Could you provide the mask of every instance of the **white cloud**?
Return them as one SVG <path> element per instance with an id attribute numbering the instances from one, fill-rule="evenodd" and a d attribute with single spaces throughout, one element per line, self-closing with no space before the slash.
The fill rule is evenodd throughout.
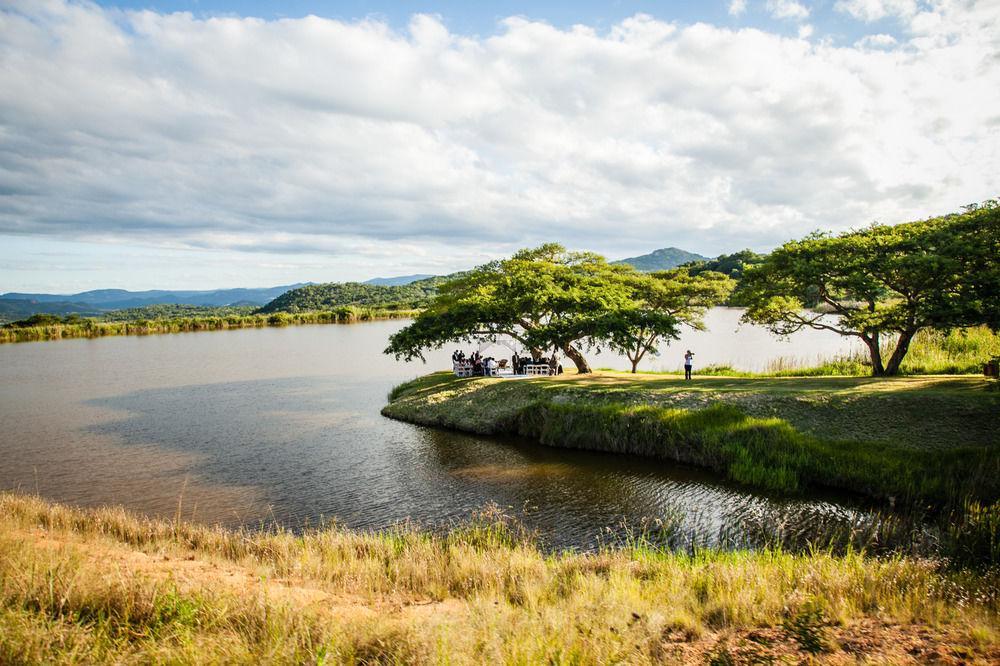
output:
<path id="1" fill-rule="evenodd" d="M 797 34 L 800 39 L 807 39 L 813 35 L 814 31 L 814 27 L 810 24 L 803 24 L 797 29 Z"/>
<path id="2" fill-rule="evenodd" d="M 747 4 L 746 0 L 731 0 L 728 9 L 728 13 L 732 16 L 739 16 L 746 12 Z"/>
<path id="3" fill-rule="evenodd" d="M 769 246 L 817 228 L 845 228 L 877 219 L 888 222 L 946 211 L 1000 192 L 1000 69 L 997 16 L 939 8 L 903 48 L 834 47 L 749 29 L 735 31 L 703 24 L 682 27 L 637 15 L 603 34 L 582 25 L 566 30 L 523 19 L 508 19 L 501 33 L 480 39 L 452 33 L 435 17 L 417 16 L 402 34 L 377 21 L 348 23 L 314 17 L 279 21 L 102 10 L 92 4 L 8 1 L 0 21 L 0 234 L 274 254 L 365 258 L 377 266 L 404 253 L 414 264 L 458 267 L 547 239 L 620 256 L 672 244 L 703 252 Z"/>
<path id="4" fill-rule="evenodd" d="M 894 46 L 897 44 L 897 40 L 893 36 L 886 34 L 874 34 L 872 35 L 868 35 L 856 42 L 856 46 L 860 48 L 886 48 Z"/>
<path id="5" fill-rule="evenodd" d="M 905 18 L 913 17 L 917 12 L 917 4 L 915 0 L 838 0 L 834 6 L 836 10 L 850 15 L 859 20 L 867 22 L 874 22 L 888 17 Z"/>
<path id="6" fill-rule="evenodd" d="M 803 20 L 809 16 L 810 12 L 808 8 L 795 0 L 767 0 L 766 9 L 774 18 L 783 19 Z"/>

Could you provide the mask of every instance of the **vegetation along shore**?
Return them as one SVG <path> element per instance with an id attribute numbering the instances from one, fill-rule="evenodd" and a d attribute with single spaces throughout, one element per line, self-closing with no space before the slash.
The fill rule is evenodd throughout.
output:
<path id="1" fill-rule="evenodd" d="M 875 558 L 856 553 L 720 552 L 677 553 L 654 549 L 641 539 L 592 553 L 545 553 L 513 520 L 493 508 L 443 531 L 429 532 L 406 526 L 364 533 L 330 526 L 306 533 L 229 531 L 180 521 L 153 521 L 113 508 L 84 510 L 49 503 L 31 496 L 2 493 L 0 505 L 0 663 L 235 663 L 577 663 L 897 663 L 988 664 L 1000 660 L 1000 620 L 996 573 L 952 570 L 935 561 L 905 557 Z"/>
<path id="2" fill-rule="evenodd" d="M 270 314 L 238 312 L 201 315 L 189 313 L 185 316 L 170 316 L 151 318 L 128 317 L 121 320 L 104 321 L 88 318 L 40 316 L 0 327 L 0 343 L 26 342 L 78 338 L 93 338 L 124 335 L 143 335 L 203 331 L 227 330 L 310 324 L 339 324 L 412 317 L 417 313 L 412 310 L 387 310 L 348 306 L 329 310 L 292 313 L 276 312 Z"/>

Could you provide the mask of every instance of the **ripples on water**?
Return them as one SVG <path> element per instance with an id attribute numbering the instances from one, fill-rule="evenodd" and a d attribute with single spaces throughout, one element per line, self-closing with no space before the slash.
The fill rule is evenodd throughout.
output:
<path id="1" fill-rule="evenodd" d="M 418 427 L 385 419 L 378 413 L 391 386 L 447 364 L 448 350 L 429 356 L 429 366 L 398 363 L 380 353 L 389 334 L 403 325 L 400 321 L 348 326 L 322 326 L 5 345 L 0 350 L 0 487 L 38 491 L 48 498 L 85 505 L 117 503 L 154 515 L 173 516 L 179 507 L 185 517 L 234 526 L 277 522 L 294 529 L 332 519 L 354 528 L 381 528 L 406 519 L 433 528 L 459 521 L 492 501 L 519 516 L 548 546 L 586 548 L 642 537 L 657 544 L 688 548 L 699 545 L 752 546 L 777 542 L 795 545 L 836 533 L 880 531 L 880 519 L 861 504 L 834 495 L 786 499 L 727 484 L 713 475 L 649 459 L 547 448 L 517 439 L 485 438 Z M 769 353 L 791 356 L 776 345 Z M 757 357 L 768 350 L 755 346 Z"/>

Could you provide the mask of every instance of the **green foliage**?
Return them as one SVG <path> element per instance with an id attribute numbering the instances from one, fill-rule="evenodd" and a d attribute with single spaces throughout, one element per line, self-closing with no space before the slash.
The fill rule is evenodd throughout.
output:
<path id="1" fill-rule="evenodd" d="M 592 338 L 607 343 L 611 349 L 626 356 L 632 364 L 632 373 L 636 372 L 637 366 L 647 353 L 658 354 L 658 346 L 663 339 L 675 339 L 679 337 L 679 325 L 683 324 L 698 330 L 704 330 L 703 318 L 706 311 L 726 299 L 735 284 L 733 280 L 716 272 L 704 272 L 695 277 L 683 268 L 646 275 L 630 277 L 631 292 L 630 300 L 632 306 L 609 311 L 600 318 Z"/>
<path id="2" fill-rule="evenodd" d="M 421 357 L 424 349 L 439 348 L 449 341 L 470 339 L 478 337 L 493 338 L 504 335 L 519 341 L 537 355 L 547 350 L 561 349 L 572 358 L 581 372 L 590 372 L 585 360 L 574 344 L 589 338 L 594 334 L 597 318 L 612 310 L 628 307 L 631 290 L 627 278 L 637 274 L 630 266 L 610 266 L 601 256 L 589 253 L 570 253 L 557 244 L 548 244 L 532 250 L 522 250 L 509 259 L 491 262 L 443 285 L 436 299 L 416 318 L 415 322 L 392 337 L 386 353 L 408 359 Z"/>
<path id="3" fill-rule="evenodd" d="M 711 259 L 686 263 L 682 267 L 688 270 L 691 275 L 698 275 L 707 271 L 717 272 L 737 280 L 741 279 L 747 266 L 760 264 L 767 256 L 745 249 L 731 254 L 723 254 Z"/>
<path id="4" fill-rule="evenodd" d="M 280 296 L 260 309 L 261 313 L 287 312 L 294 313 L 333 309 L 345 306 L 358 306 L 391 310 L 418 309 L 427 306 L 436 294 L 439 287 L 453 276 L 437 276 L 413 282 L 409 284 L 392 286 L 353 282 L 310 285 L 291 290 Z"/>
<path id="5" fill-rule="evenodd" d="M 947 551 L 955 563 L 964 567 L 988 567 L 1000 564 L 1000 501 L 985 504 L 975 501 L 968 501 L 958 515 L 949 521 Z"/>
<path id="6" fill-rule="evenodd" d="M 830 624 L 822 604 L 815 600 L 810 600 L 794 612 L 790 612 L 782 623 L 786 633 L 798 643 L 803 650 L 813 655 L 830 651 L 830 646 L 826 628 Z"/>
<path id="7" fill-rule="evenodd" d="M 101 314 L 101 309 L 97 306 L 87 303 L 65 302 L 40 302 L 32 300 L 17 298 L 0 298 L 0 323 L 27 319 L 34 314 L 57 315 L 64 315 L 68 313 L 74 313 L 81 316 L 97 316 Z"/>
<path id="8" fill-rule="evenodd" d="M 580 349 L 605 344 L 628 351 L 641 357 L 663 337 L 676 337 L 679 323 L 698 325 L 705 308 L 718 301 L 728 286 L 728 279 L 718 275 L 692 278 L 682 271 L 642 275 L 629 266 L 608 264 L 601 256 L 590 253 L 572 253 L 553 243 L 530 250 L 523 250 L 507 260 L 491 262 L 443 285 L 436 298 L 414 323 L 393 336 L 385 352 L 400 358 L 422 358 L 423 349 L 439 348 L 449 341 L 510 336 L 538 355 L 560 349 L 575 363 L 579 372 L 591 371 Z"/>
<path id="9" fill-rule="evenodd" d="M 249 316 L 257 309 L 253 306 L 202 306 L 178 304 L 158 304 L 134 308 L 115 310 L 102 315 L 96 319 L 109 322 L 133 322 L 155 320 L 163 320 L 185 318 L 233 317 Z"/>
<path id="10" fill-rule="evenodd" d="M 749 306 L 743 320 L 763 325 L 778 335 L 788 335 L 807 327 L 860 338 L 868 346 L 873 375 L 897 374 L 915 334 L 925 328 L 942 329 L 983 324 L 1000 326 L 1000 246 L 1000 207 L 992 203 L 970 212 L 892 226 L 875 226 L 834 237 L 817 234 L 785 244 L 770 254 L 762 263 L 747 269 L 738 291 L 739 301 Z M 883 362 L 882 345 L 891 338 L 895 342 L 888 361 Z M 820 304 L 832 317 L 805 310 L 810 303 Z"/>
<path id="11" fill-rule="evenodd" d="M 14 328 L 26 328 L 40 326 L 50 326 L 65 323 L 64 317 L 58 315 L 38 313 L 40 314 L 34 314 L 22 320 L 15 321 L 5 325 L 5 327 Z"/>

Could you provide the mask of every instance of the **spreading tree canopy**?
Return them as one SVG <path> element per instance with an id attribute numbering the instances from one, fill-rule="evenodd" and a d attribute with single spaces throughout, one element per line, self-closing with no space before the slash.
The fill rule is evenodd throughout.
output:
<path id="1" fill-rule="evenodd" d="M 664 337 L 676 337 L 680 323 L 698 324 L 704 307 L 712 305 L 702 284 L 724 284 L 727 278 L 717 276 L 695 279 L 672 272 L 644 276 L 627 265 L 611 265 L 597 254 L 569 252 L 559 245 L 549 244 L 522 251 L 508 259 L 491 262 L 441 286 L 437 298 L 408 326 L 393 336 L 385 352 L 404 359 L 421 358 L 424 349 L 439 348 L 449 341 L 509 337 L 519 341 L 537 357 L 551 350 L 560 350 L 573 361 L 579 373 L 591 372 L 582 350 L 605 343 L 620 349 L 635 349 L 640 358 Z"/>
<path id="2" fill-rule="evenodd" d="M 996 328 L 1000 317 L 1000 280 L 998 274 L 1000 251 L 1000 211 L 994 201 L 981 206 L 967 207 L 965 213 L 891 226 L 877 225 L 833 237 L 819 234 L 785 244 L 770 254 L 761 264 L 747 269 L 739 289 L 740 302 L 749 305 L 743 320 L 762 324 L 778 335 L 787 335 L 807 327 L 859 338 L 868 346 L 873 375 L 896 375 L 914 335 L 923 328 L 945 329 L 986 323 Z M 882 357 L 883 344 L 891 349 L 887 362 Z"/>
<path id="3" fill-rule="evenodd" d="M 631 307 L 607 311 L 599 321 L 592 337 L 629 358 L 634 374 L 639 363 L 649 353 L 656 354 L 662 340 L 676 339 L 679 335 L 679 326 L 683 324 L 699 330 L 704 330 L 703 318 L 707 309 L 726 301 L 736 282 L 718 272 L 704 271 L 694 277 L 685 267 L 651 274 L 631 275 L 625 278 L 631 286 Z"/>

